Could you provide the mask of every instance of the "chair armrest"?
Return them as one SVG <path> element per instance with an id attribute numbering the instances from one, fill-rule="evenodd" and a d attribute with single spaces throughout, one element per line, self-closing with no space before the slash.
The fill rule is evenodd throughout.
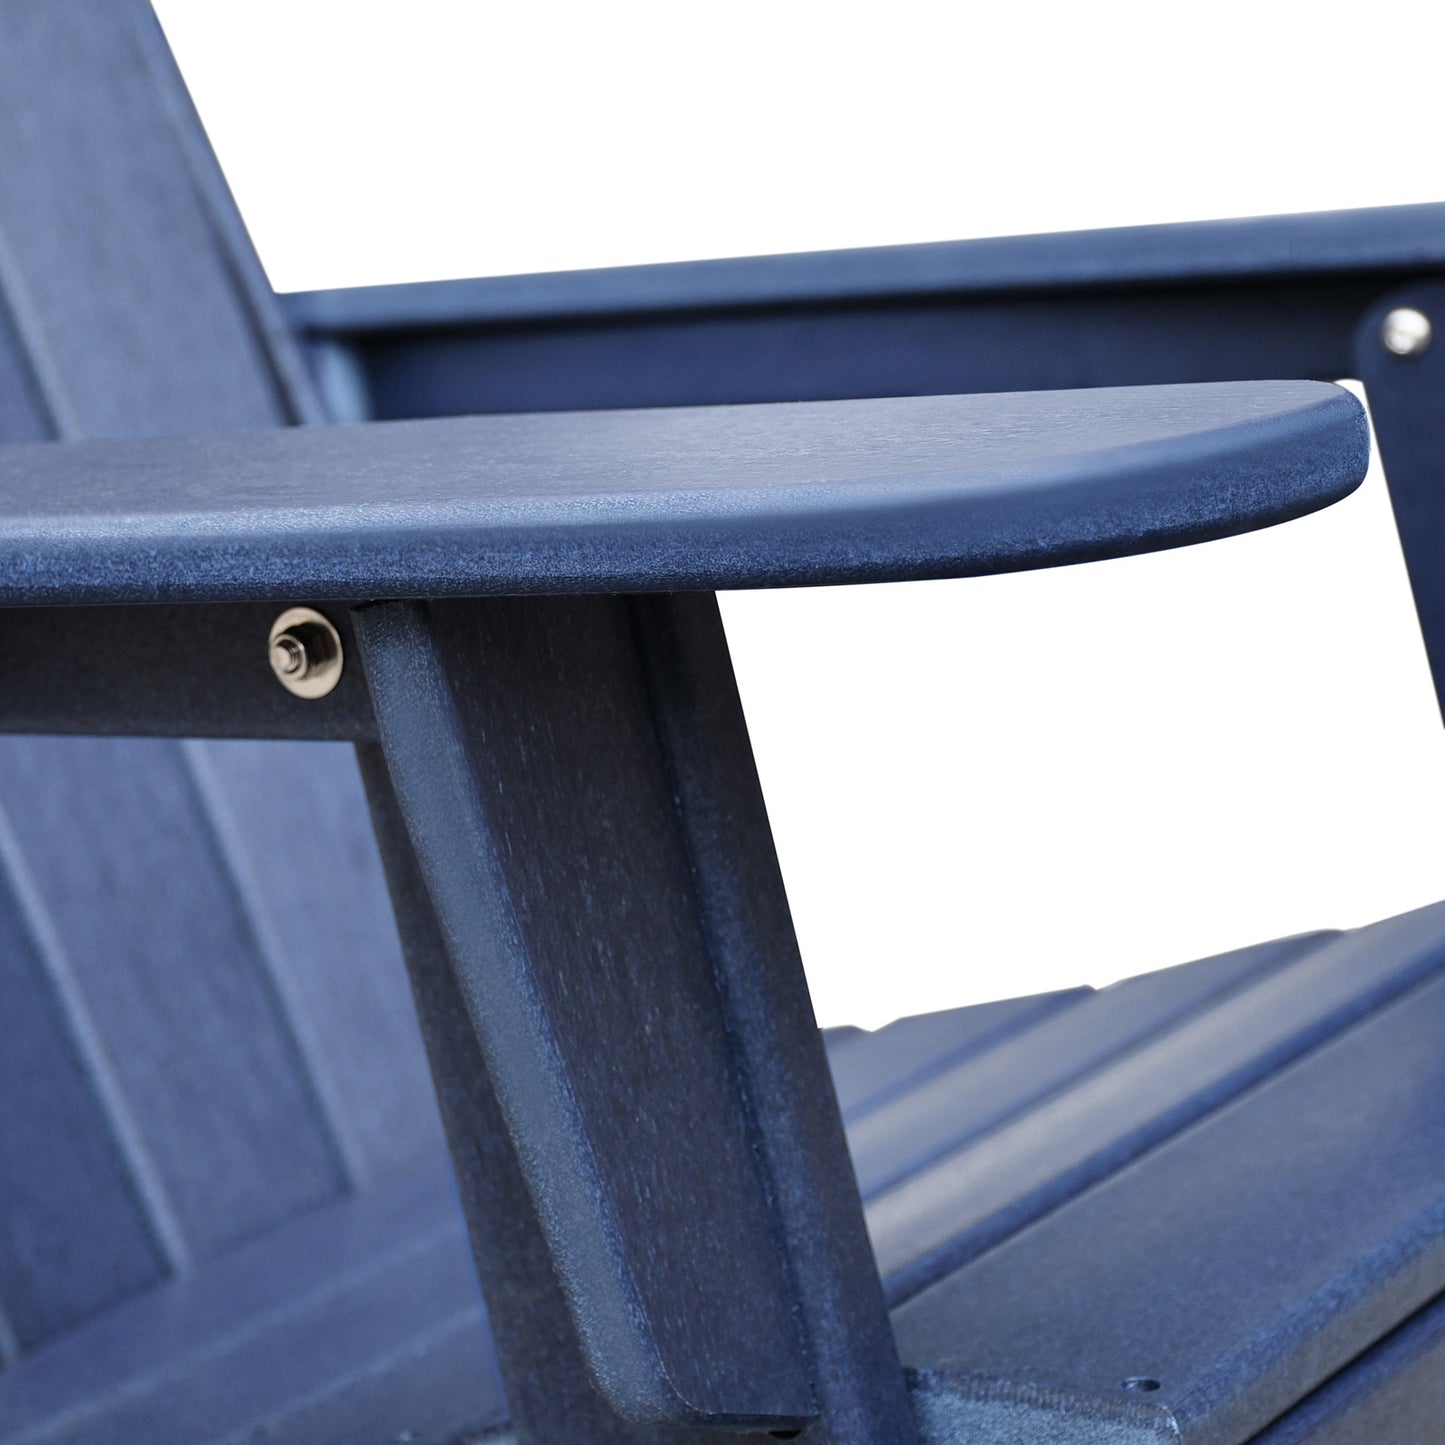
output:
<path id="1" fill-rule="evenodd" d="M 1309 381 L 1257 383 L 758 406 L 481 417 L 190 437 L 80 441 L 0 448 L 0 602 L 11 605 L 240 600 L 250 598 L 360 599 L 764 587 L 973 575 L 1079 562 L 1206 540 L 1286 520 L 1338 500 L 1362 480 L 1369 452 L 1361 406 L 1341 389 Z"/>
<path id="2" fill-rule="evenodd" d="M 1141 286 L 1180 286 L 1286 277 L 1410 275 L 1445 268 L 1445 203 L 1380 208 L 652 265 L 554 273 L 402 284 L 289 294 L 280 299 L 298 331 L 333 336 L 465 326 L 497 326 L 703 311 L 893 302 L 910 299 L 978 297 Z"/>
<path id="3" fill-rule="evenodd" d="M 1305 377 L 1331 381 L 1356 374 L 1355 332 L 1375 302 L 1409 278 L 1445 277 L 1445 205 L 1379 209 L 320 292 L 282 298 L 338 419 L 765 402 Z"/>

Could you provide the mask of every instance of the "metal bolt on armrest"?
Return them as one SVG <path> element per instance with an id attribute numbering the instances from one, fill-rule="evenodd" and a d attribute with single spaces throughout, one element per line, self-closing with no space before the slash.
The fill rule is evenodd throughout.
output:
<path id="1" fill-rule="evenodd" d="M 1381 340 L 1386 349 L 1395 355 L 1403 357 L 1419 355 L 1429 348 L 1433 337 L 1432 323 L 1424 313 L 1412 307 L 1397 307 L 1386 314 L 1381 325 Z"/>
<path id="2" fill-rule="evenodd" d="M 311 608 L 299 607 L 285 610 L 273 623 L 268 637 L 268 657 L 273 673 L 289 692 L 305 699 L 318 699 L 332 693 L 339 681 L 344 667 L 344 655 L 339 632 L 325 616 Z"/>

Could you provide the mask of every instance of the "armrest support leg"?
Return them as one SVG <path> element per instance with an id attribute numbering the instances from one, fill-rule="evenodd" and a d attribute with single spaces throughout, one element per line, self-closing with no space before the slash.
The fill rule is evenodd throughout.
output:
<path id="1" fill-rule="evenodd" d="M 841 1442 L 910 1441 L 913 1427 L 823 1054 L 804 984 L 713 599 L 593 598 L 378 605 L 354 613 L 356 637 L 375 708 L 380 750 L 362 754 L 514 1409 L 530 1439 L 643 1439 L 625 1426 L 794 1430 L 818 1418 L 809 1438 Z M 622 1433 L 558 1419 L 550 1397 L 586 1386 L 530 1378 L 519 1342 L 538 1329 L 567 1333 L 601 1393 L 582 1413 L 612 1415 Z"/>
<path id="2" fill-rule="evenodd" d="M 379 745 L 359 744 L 357 749 L 445 1127 L 506 1390 L 512 1426 L 520 1440 L 575 1445 L 626 1445 L 640 1436 L 617 1418 L 587 1383 L 587 1368 L 492 1086 L 407 831 Z"/>
<path id="3" fill-rule="evenodd" d="M 1440 564 L 1445 551 L 1445 285 L 1424 282 L 1387 295 L 1365 313 L 1355 337 L 1356 370 L 1365 387 L 1438 699 L 1445 715 L 1445 567 Z M 1401 308 L 1421 312 L 1433 325 L 1434 336 L 1415 354 L 1398 355 L 1385 346 L 1383 331 L 1386 315 Z"/>

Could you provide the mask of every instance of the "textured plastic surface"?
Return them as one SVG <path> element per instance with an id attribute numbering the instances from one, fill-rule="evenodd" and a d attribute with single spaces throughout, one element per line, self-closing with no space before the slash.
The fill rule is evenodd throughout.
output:
<path id="1" fill-rule="evenodd" d="M 1355 373 L 1366 383 L 1382 462 L 1386 467 L 1391 496 L 1415 602 L 1443 716 L 1445 712 L 1445 569 L 1440 564 L 1445 541 L 1445 501 L 1439 479 L 1445 464 L 1445 349 L 1440 339 L 1445 323 L 1445 286 L 1437 280 L 1389 291 L 1360 318 L 1355 337 Z M 1394 308 L 1416 309 L 1433 322 L 1436 341 L 1422 353 L 1399 357 L 1381 343 L 1381 330 L 1385 315 Z"/>
<path id="2" fill-rule="evenodd" d="M 406 284 L 284 298 L 308 339 L 319 376 L 338 415 L 346 419 L 1008 391 L 1287 377 L 1337 378 L 1354 374 L 1354 337 L 1361 318 L 1383 294 L 1414 278 L 1441 274 L 1445 224 L 1440 206 L 1408 207 L 617 269 L 586 273 Z"/>
<path id="3" fill-rule="evenodd" d="M 1082 1416 L 1131 1398 L 1141 1400 L 1187 1443 L 1233 1445 L 1258 1431 L 1445 1289 L 1445 1064 L 1438 1044 L 1445 1029 L 1445 980 L 1440 979 L 1442 907 L 1407 917 L 1431 975 L 1409 994 L 1359 1022 L 1264 1083 L 926 1291 L 893 1315 L 904 1361 L 944 1377 L 955 1373 L 965 1396 L 976 1382 L 1007 1380 L 1071 1397 Z M 1381 960 L 1400 949 L 1403 919 L 1341 940 Z M 1131 1378 L 1159 1382 L 1147 1395 L 1124 1387 Z M 1230 1027 L 1235 1010 L 1215 1010 L 1218 1024 Z M 1302 980 L 1315 977 L 1308 960 L 1294 967 Z M 1254 990 L 1262 1015 L 1272 989 Z"/>
<path id="4" fill-rule="evenodd" d="M 1419 205 L 732 259 L 296 293 L 282 298 L 287 312 L 298 328 L 333 334 L 467 324 L 497 326 L 542 319 L 606 318 L 617 314 L 792 305 L 818 306 L 888 298 L 936 298 L 962 292 L 1009 293 L 1235 280 L 1389 272 L 1402 275 L 1445 267 L 1445 204 Z"/>
<path id="5" fill-rule="evenodd" d="M 5 1367 L 144 1290 L 204 1269 L 220 1254 L 441 1148 L 439 1127 L 351 749 L 300 744 L 205 745 L 125 739 L 0 738 L 0 1352 Z M 0 10 L 0 442 L 270 427 L 319 415 L 315 400 L 148 7 L 140 0 L 8 0 Z M 207 648 L 194 617 L 149 654 L 165 658 L 171 716 L 186 711 L 199 675 L 179 676 Z M 56 613 L 41 650 L 74 665 L 79 638 Z M 76 683 L 89 710 L 106 684 L 105 668 Z M 0 650 L 13 663 L 20 638 L 8 631 Z M 251 641 L 249 655 L 265 678 L 263 649 Z"/>
<path id="6" fill-rule="evenodd" d="M 934 1179 L 933 1165 L 946 1179 L 939 1189 L 948 1196 L 954 1220 L 964 1192 L 956 1188 L 961 1177 L 971 1172 L 984 1190 L 991 1174 L 971 1162 L 968 1146 L 1004 1129 L 1023 1103 L 1037 1103 L 1128 1051 L 1146 1045 L 1186 1019 L 1303 951 L 1307 941 L 1285 940 L 1242 950 L 1188 966 L 1180 977 L 1168 971 L 1145 975 L 1104 990 L 1062 996 L 1056 1016 L 1031 1019 L 1028 1049 L 991 1048 L 983 1061 L 975 1051 L 910 1081 L 907 1089 L 846 1115 L 864 1198 L 882 1195 L 912 1176 Z M 930 1239 L 921 1202 L 926 1185 L 889 1205 L 905 1214 L 879 1243 L 887 1258 L 896 1265 L 914 1248 L 922 1256 Z M 1078 1129 L 1060 1132 L 1077 1138 Z"/>
<path id="7" fill-rule="evenodd" d="M 1171 1358 L 1215 1385 L 1214 1409 L 1285 1410 L 1269 1443 L 1428 1440 L 1443 1333 L 1437 1310 L 1391 1320 L 1430 1279 L 1416 1267 L 1432 1245 L 1420 1232 L 1399 1252 L 1374 1250 L 1382 1211 L 1424 1220 L 1445 1196 L 1445 1171 L 1437 1167 L 1438 1067 L 1429 1041 L 1440 1025 L 1416 991 L 1387 1013 L 1366 1014 L 1393 965 L 1396 987 L 1445 987 L 1445 909 L 1435 907 L 1396 925 L 1269 945 L 1062 999 L 1021 1000 L 911 1019 L 874 1034 L 832 1035 L 829 1054 L 841 1096 L 906 1101 L 912 1086 L 897 1087 L 899 1040 L 913 1038 L 925 1077 L 934 1058 L 977 1074 L 959 1079 L 961 1113 L 982 1094 L 976 1083 L 1011 1058 L 1018 1073 L 985 1104 L 1018 1121 L 1047 1109 L 1029 1085 L 1028 1070 L 1070 1046 L 1081 1067 L 1054 1092 L 1067 1098 L 1096 1070 L 1083 1060 L 1096 1031 L 1091 1003 L 1175 995 L 1178 1017 L 1150 1025 L 1161 1046 L 1222 1020 L 1243 1033 L 1268 1029 L 1264 1006 L 1286 977 L 1304 999 L 1330 949 L 1376 958 L 1376 982 L 1363 980 L 1358 1010 L 1297 1065 L 1241 1094 L 1095 1190 L 1076 1185 L 1070 1204 L 1005 1245 L 1012 1264 L 977 1277 L 971 1267 L 940 1287 L 925 1330 L 908 1309 L 896 1315 L 913 1367 L 914 1399 L 928 1445 L 1174 1440 L 1179 1380 L 1163 1372 L 1158 1393 L 1125 1392 L 1122 1379 L 1162 1371 Z M 0 1441 L 84 1445 L 144 1439 L 157 1445 L 196 1445 L 244 1436 L 305 1445 L 412 1437 L 436 1445 L 497 1419 L 503 1407 L 479 1298 L 470 1284 L 467 1242 L 449 1171 L 435 1168 L 395 1178 L 264 1236 L 79 1330 L 0 1376 Z M 1234 1326 L 1246 1310 L 1294 1309 L 1289 1328 L 1254 1334 Z M 1327 1273 L 1345 1261 L 1349 1292 L 1294 1290 L 1304 1270 Z M 1101 1302 L 1064 1310 L 1062 1297 L 1086 1270 L 1098 1271 Z M 888 1170 L 888 1140 L 853 1141 L 858 1170 Z M 1322 1338 L 1346 1367 L 1317 1389 Z M 1086 1391 L 1058 1373 L 1083 1357 L 1097 1361 Z M 1164 1046 L 1140 1086 L 1154 1088 L 1172 1068 Z M 1424 1112 L 1405 1127 L 1393 1109 L 1413 1098 Z M 973 1279 L 992 1293 L 984 1316 L 968 1295 Z M 1120 1035 L 1108 1061 L 1126 1065 L 1136 1050 Z M 1193 1169 L 1194 1183 L 1180 1188 L 1176 1171 Z M 1228 1150 L 1250 1155 L 1236 1174 Z M 1192 1210 L 1208 1227 L 1182 1227 Z M 1056 1256 L 1072 1238 L 1078 1258 Z"/>
<path id="8" fill-rule="evenodd" d="M 441 997 L 452 978 L 470 1028 L 432 1056 L 445 1098 L 484 1062 L 504 1129 L 468 1111 L 445 1110 L 466 1204 L 499 1334 L 508 1392 L 532 1439 L 642 1441 L 641 1431 L 619 1429 L 557 1351 L 574 1337 L 600 1396 L 628 1425 L 810 1427 L 820 1442 L 906 1442 L 913 1436 L 906 1398 L 763 810 L 714 598 L 494 600 L 366 606 L 353 619 L 392 786 L 436 922 L 406 905 L 414 889 L 400 885 L 403 939 L 421 998 Z M 551 1322 L 538 1319 L 539 1283 L 521 1293 L 524 1260 L 494 1242 L 517 1227 L 520 1198 L 550 1256 L 567 1311 Z M 504 1134 L 527 1186 L 499 1209 L 497 1180 L 469 1167 L 478 1156 L 497 1155 Z M 386 825 L 388 868 L 405 873 L 405 841 Z"/>
<path id="9" fill-rule="evenodd" d="M 1441 1420 L 1445 1417 L 1445 1296 L 1435 1300 L 1329 1380 L 1257 1438 L 1253 1445 L 1379 1445 L 1383 1442 L 1426 1442 L 1438 1438 Z"/>
<path id="10" fill-rule="evenodd" d="M 436 1149 L 435 1124 L 348 756 L 335 749 L 19 739 L 0 746 L 0 1095 L 0 1257 L 0 1434 L 29 1441 L 449 1438 L 498 1414 L 497 1384 L 449 1184 L 441 1171 L 399 1182 L 392 1169 Z M 1431 1084 L 1430 1015 L 1365 1016 L 1438 966 L 1438 919 L 1418 916 L 1336 943 L 1299 945 L 1219 962 L 1153 986 L 919 1021 L 835 1047 L 889 1285 L 897 1299 L 1000 1240 L 1025 1263 L 996 1301 L 999 1343 L 1027 1341 L 990 1382 L 956 1373 L 973 1311 L 933 1322 L 940 1349 L 916 1354 L 915 1397 L 931 1439 L 980 1428 L 996 1439 L 1120 1439 L 1185 1430 L 1204 1440 L 1251 1428 L 1344 1362 L 1295 1412 L 1311 1438 L 1427 1439 L 1434 1333 L 1398 1319 L 1438 1285 L 1430 1100 L 1397 1129 L 1386 1107 Z M 469 322 L 501 333 L 518 318 L 594 324 L 629 306 L 661 324 L 677 303 L 748 310 L 769 347 L 791 331 L 813 360 L 775 349 L 769 375 L 709 322 L 690 334 L 709 371 L 681 368 L 655 328 L 625 334 L 632 359 L 579 349 L 565 368 L 531 344 L 488 354 L 520 410 L 555 401 L 561 384 L 605 397 L 664 376 L 664 401 L 703 402 L 743 385 L 795 396 L 1259 376 L 1340 374 L 1340 316 L 1359 317 L 1380 282 L 1440 269 L 1440 207 L 1261 221 L 490 284 Z M 9 144 L 0 177 L 0 435 L 9 440 L 269 427 L 321 416 L 152 24 L 132 0 L 61 7 L 19 0 L 0 15 L 0 125 Z M 1029 468 L 1001 479 L 997 501 L 1030 538 L 992 560 L 1030 566 L 1203 537 L 1316 506 L 1344 483 L 1346 403 L 1327 426 L 1264 437 L 1248 465 L 1196 430 L 1131 450 L 1123 495 L 1099 490 L 1118 457 L 1032 450 L 1038 436 L 997 435 Z M 12 596 L 67 600 L 93 541 L 117 564 L 105 601 L 202 596 L 217 576 L 232 595 L 294 595 L 261 556 L 292 499 L 262 494 L 266 518 L 190 508 L 184 485 L 153 509 L 100 464 L 75 489 L 58 473 L 17 523 Z M 814 581 L 831 543 L 859 578 L 955 535 L 929 529 L 959 499 L 925 489 L 912 538 L 872 534 L 910 479 L 886 469 L 851 478 L 854 532 L 832 532 L 807 505 L 778 518 L 691 472 L 685 490 L 732 577 Z M 1068 1229 L 1109 1191 L 1119 1297 L 1135 1308 L 1151 1264 L 1128 1253 L 1168 1209 L 1181 1222 L 1147 1337 L 1169 1368 L 1155 1406 L 1069 1373 L 1133 1337 L 1134 1320 L 1073 1309 L 1046 1340 L 1030 1336 L 1031 1278 L 1088 1255 Z M 1241 1149 L 1267 1161 L 1232 1219 L 1158 1183 L 1190 1173 L 1210 1186 Z M 447 587 L 493 577 L 448 516 L 426 557 Z M 1429 397 L 1400 386 L 1398 417 L 1428 483 L 1437 430 Z M 1055 486 L 1097 508 L 1084 522 L 1007 511 Z M 461 392 L 410 362 L 401 396 L 442 409 Z M 465 321 L 467 286 L 418 290 L 433 319 Z M 565 487 L 586 435 L 562 426 L 547 485 Z M 1212 1289 L 1215 1271 L 1258 1330 L 1242 1344 Z M 414 543 L 438 517 L 422 477 L 403 529 Z M 572 1366 L 538 1331 L 538 1388 Z M 1178 1278 L 1196 1282 L 1201 1308 L 1158 1306 Z M 1404 509 L 1428 565 L 1434 511 Z M 1311 1133 L 1373 1166 L 1362 1186 Z M 750 910 L 718 906 L 713 923 L 745 939 Z M 41 667 L 50 635 L 30 618 L 24 655 Z M 318 523 L 307 544 L 356 585 Z M 946 295 L 989 296 L 964 329 Z M 113 725 L 171 715 L 143 695 Z M 1313 1088 L 1289 1092 L 1290 1063 L 1307 1049 Z M 705 858 L 727 900 L 731 849 Z M 172 445 L 134 442 L 138 476 Z M 616 565 L 647 563 L 624 524 Z M 188 633 L 176 608 L 164 644 L 185 656 Z M 271 446 L 259 433 L 177 446 Z M 352 502 L 323 465 L 323 507 Z M 1354 1107 L 1319 1115 L 1344 1075 Z M 1283 1192 L 1302 1203 L 1280 1224 L 1267 1207 Z M 820 1279 L 829 1241 L 818 1239 L 804 1276 Z M 969 544 L 989 542 L 970 492 Z M 570 574 L 540 561 L 539 591 Z M 215 694 L 194 715 L 223 729 Z M 1417 1391 L 1410 1415 L 1390 1407 L 1400 1389 Z M 914 1250 L 906 1277 L 887 1240 Z M 267 730 L 294 728 L 265 704 Z M 827 323 L 803 334 L 799 308 Z"/>
<path id="11" fill-rule="evenodd" d="M 1346 495 L 1364 476 L 1369 435 L 1359 403 L 1338 388 L 1304 381 L 1074 393 L 921 398 L 832 404 L 506 417 L 0 449 L 0 601 L 64 603 L 283 597 L 361 598 L 708 589 L 971 575 L 1077 562 L 1205 540 L 1296 517 Z"/>

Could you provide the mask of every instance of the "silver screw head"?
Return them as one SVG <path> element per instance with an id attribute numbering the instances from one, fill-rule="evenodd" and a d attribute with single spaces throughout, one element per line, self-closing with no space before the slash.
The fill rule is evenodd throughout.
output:
<path id="1" fill-rule="evenodd" d="M 304 676 L 308 668 L 309 661 L 304 644 L 292 633 L 284 633 L 271 643 L 270 656 L 271 666 L 280 678 Z"/>
<path id="2" fill-rule="evenodd" d="M 1428 349 L 1433 337 L 1433 327 L 1428 317 L 1419 310 L 1409 307 L 1399 307 L 1388 312 L 1384 318 L 1381 327 L 1381 340 L 1386 349 L 1395 355 L 1405 357 L 1420 355 Z"/>
<path id="3" fill-rule="evenodd" d="M 322 614 L 311 608 L 299 607 L 283 611 L 272 624 L 267 641 L 268 659 L 273 674 L 287 691 L 298 697 L 313 700 L 326 696 L 336 688 L 343 670 L 344 660 L 341 638 L 333 624 Z"/>

